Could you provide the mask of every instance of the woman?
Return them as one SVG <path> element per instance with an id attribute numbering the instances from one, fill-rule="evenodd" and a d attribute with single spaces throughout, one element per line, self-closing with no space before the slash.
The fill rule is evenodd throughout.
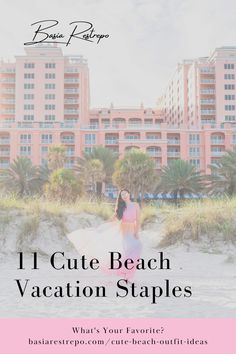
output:
<path id="1" fill-rule="evenodd" d="M 135 261 L 140 257 L 141 249 L 141 243 L 139 239 L 140 221 L 140 212 L 139 205 L 131 201 L 130 196 L 130 192 L 126 189 L 122 189 L 119 193 L 116 204 L 114 216 L 109 221 L 96 228 L 89 228 L 76 230 L 69 234 L 67 236 L 74 245 L 80 254 L 80 255 L 84 255 L 90 258 L 98 258 L 100 263 L 100 268 L 108 273 L 113 273 L 121 275 L 129 279 L 133 276 L 135 267 L 131 270 L 123 269 L 114 272 L 110 270 L 110 252 L 120 252 L 123 260 L 129 258 L 133 259 Z"/>
<path id="2" fill-rule="evenodd" d="M 120 220 L 120 231 L 122 236 L 123 242 L 123 251 L 122 253 L 123 259 L 132 259 L 134 262 L 134 264 L 140 256 L 142 247 L 139 239 L 140 225 L 140 209 L 139 204 L 131 201 L 131 197 L 130 192 L 126 189 L 122 189 L 119 193 L 116 204 L 116 209 L 112 220 L 116 219 Z M 134 275 L 135 269 L 135 263 L 133 268 L 134 269 L 128 270 L 126 269 L 120 272 L 125 274 L 126 278 L 130 279 Z"/>

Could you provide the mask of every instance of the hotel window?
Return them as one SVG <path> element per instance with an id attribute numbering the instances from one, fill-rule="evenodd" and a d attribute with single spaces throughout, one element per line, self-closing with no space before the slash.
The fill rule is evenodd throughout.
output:
<path id="1" fill-rule="evenodd" d="M 55 79 L 55 73 L 45 73 L 45 78 L 48 79 Z"/>
<path id="2" fill-rule="evenodd" d="M 224 151 L 224 148 L 220 147 L 211 147 L 211 152 L 212 154 L 217 156 L 221 156 Z"/>
<path id="3" fill-rule="evenodd" d="M 34 84 L 24 84 L 24 89 L 34 89 Z"/>
<path id="4" fill-rule="evenodd" d="M 198 147 L 190 147 L 189 151 L 189 155 L 192 156 L 196 156 L 196 157 L 200 156 L 200 148 Z"/>
<path id="5" fill-rule="evenodd" d="M 42 134 L 41 137 L 41 143 L 50 144 L 52 143 L 52 134 Z"/>
<path id="6" fill-rule="evenodd" d="M 31 146 L 20 146 L 20 155 L 23 156 L 27 156 L 31 155 Z"/>
<path id="7" fill-rule="evenodd" d="M 190 134 L 189 137 L 189 144 L 200 144 L 200 138 L 199 134 Z"/>
<path id="8" fill-rule="evenodd" d="M 225 100 L 235 100 L 235 95 L 225 95 Z"/>
<path id="9" fill-rule="evenodd" d="M 234 111 L 235 109 L 235 105 L 225 105 L 225 110 L 230 111 Z"/>
<path id="10" fill-rule="evenodd" d="M 25 100 L 30 99 L 28 100 L 34 99 L 34 94 L 24 94 L 24 99 L 27 99 Z"/>
<path id="11" fill-rule="evenodd" d="M 233 74 L 224 74 L 224 79 L 228 80 L 226 79 L 232 80 L 233 79 L 234 80 L 235 79 L 235 75 Z"/>
<path id="12" fill-rule="evenodd" d="M 55 84 L 45 84 L 45 89 L 55 89 Z"/>
<path id="13" fill-rule="evenodd" d="M 234 64 L 232 64 L 226 63 L 228 64 L 224 64 L 224 69 L 234 69 Z"/>
<path id="14" fill-rule="evenodd" d="M 43 166 L 47 166 L 48 164 L 48 163 L 47 159 L 43 158 L 41 160 L 41 165 Z"/>
<path id="15" fill-rule="evenodd" d="M 46 104 L 45 106 L 45 110 L 55 110 L 55 105 Z"/>
<path id="16" fill-rule="evenodd" d="M 75 151 L 74 147 L 68 147 L 66 150 L 66 155 L 69 156 L 70 156 L 74 155 Z"/>
<path id="17" fill-rule="evenodd" d="M 85 134 L 85 144 L 87 145 L 91 145 L 96 144 L 96 135 L 94 134 Z"/>
<path id="18" fill-rule="evenodd" d="M 54 63 L 45 63 L 45 68 L 50 68 L 51 69 L 56 67 L 56 64 Z"/>
<path id="19" fill-rule="evenodd" d="M 65 162 L 64 167 L 65 168 L 69 169 L 73 168 L 74 164 L 74 160 L 73 159 L 69 159 Z"/>
<path id="20" fill-rule="evenodd" d="M 34 73 L 25 73 L 24 76 L 25 79 L 34 79 Z"/>
<path id="21" fill-rule="evenodd" d="M 43 154 L 47 154 L 48 152 L 48 146 L 42 146 L 41 148 L 41 152 L 42 156 Z"/>
<path id="22" fill-rule="evenodd" d="M 189 161 L 191 165 L 195 166 L 196 168 L 200 168 L 200 160 L 198 159 L 190 159 L 190 161 Z"/>
<path id="23" fill-rule="evenodd" d="M 232 122 L 230 121 L 235 121 L 236 119 L 235 115 L 226 115 L 225 117 L 225 121 Z"/>
<path id="24" fill-rule="evenodd" d="M 54 101 L 55 97 L 55 94 L 45 94 L 45 99 L 53 99 Z"/>
<path id="25" fill-rule="evenodd" d="M 70 135 L 72 134 L 68 135 L 63 135 L 61 138 L 61 142 L 65 144 L 74 144 L 74 135 Z"/>
<path id="26" fill-rule="evenodd" d="M 32 104 L 24 104 L 24 110 L 33 110 L 34 109 L 34 105 Z"/>
<path id="27" fill-rule="evenodd" d="M 225 84 L 224 86 L 225 90 L 234 90 L 235 89 L 235 85 L 233 84 Z"/>
<path id="28" fill-rule="evenodd" d="M 35 68 L 35 64 L 33 63 L 24 63 L 24 68 L 34 69 Z"/>
<path id="29" fill-rule="evenodd" d="M 21 134 L 20 137 L 20 143 L 31 143 L 31 134 Z"/>
<path id="30" fill-rule="evenodd" d="M 55 121 L 55 115 L 45 115 L 45 121 Z"/>
<path id="31" fill-rule="evenodd" d="M 92 147 L 85 147 L 84 150 L 85 153 L 91 153 L 93 149 Z"/>
<path id="32" fill-rule="evenodd" d="M 34 119 L 34 115 L 24 115 L 23 119 L 25 120 L 23 121 L 33 121 Z"/>

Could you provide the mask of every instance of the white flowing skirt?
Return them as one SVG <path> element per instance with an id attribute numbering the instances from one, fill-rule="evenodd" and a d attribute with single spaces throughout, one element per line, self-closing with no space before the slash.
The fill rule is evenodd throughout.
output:
<path id="1" fill-rule="evenodd" d="M 79 253 L 80 255 L 84 255 L 88 258 L 97 258 L 101 262 L 106 264 L 110 258 L 110 252 L 123 252 L 123 238 L 120 231 L 120 224 L 117 222 L 106 222 L 97 227 L 91 227 L 84 229 L 78 229 L 72 232 L 67 235 L 68 238 L 73 244 Z"/>
<path id="2" fill-rule="evenodd" d="M 135 238 L 131 233 L 129 233 L 122 235 L 119 222 L 106 222 L 97 227 L 92 227 L 84 229 L 78 229 L 72 232 L 67 235 L 68 239 L 72 242 L 80 255 L 85 255 L 87 259 L 97 258 L 99 261 L 100 269 L 109 273 L 114 273 L 118 275 L 125 274 L 126 278 L 132 278 L 135 269 L 128 271 L 122 267 L 118 270 L 111 270 L 111 252 L 119 252 L 121 256 L 122 265 L 125 259 L 130 258 L 134 260 L 134 262 L 140 257 L 142 246 L 140 240 Z"/>

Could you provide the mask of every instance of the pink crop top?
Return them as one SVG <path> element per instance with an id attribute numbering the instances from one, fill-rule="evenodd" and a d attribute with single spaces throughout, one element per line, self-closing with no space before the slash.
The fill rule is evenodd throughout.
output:
<path id="1" fill-rule="evenodd" d="M 135 203 L 131 202 L 132 203 L 128 203 L 125 210 L 124 211 L 122 218 L 122 221 L 125 222 L 135 222 L 136 220 L 136 207 Z"/>

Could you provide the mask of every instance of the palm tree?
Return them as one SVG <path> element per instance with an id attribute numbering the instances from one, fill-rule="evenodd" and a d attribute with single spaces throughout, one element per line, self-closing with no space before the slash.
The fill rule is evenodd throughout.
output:
<path id="1" fill-rule="evenodd" d="M 203 178 L 193 165 L 186 161 L 179 159 L 177 160 L 173 160 L 169 165 L 162 168 L 160 175 L 160 182 L 157 188 L 157 192 L 173 193 L 176 203 L 178 198 L 184 198 L 185 193 L 195 193 L 197 194 L 203 190 Z"/>
<path id="2" fill-rule="evenodd" d="M 32 163 L 30 159 L 26 157 L 17 157 L 10 165 L 8 169 L 4 169 L 0 171 L 0 183 L 5 190 L 8 191 L 14 192 L 21 197 L 31 195 L 39 191 L 40 185 L 38 175 L 38 168 L 32 165 Z"/>
<path id="3" fill-rule="evenodd" d="M 97 189 L 98 184 L 102 182 L 105 178 L 105 173 L 103 165 L 101 161 L 97 159 L 93 159 L 85 160 L 79 157 L 77 165 L 74 166 L 74 170 L 78 176 L 82 179 L 87 186 L 88 189 L 92 188 L 92 193 L 96 194 L 99 198 L 101 196 L 99 192 L 101 191 Z"/>
<path id="4" fill-rule="evenodd" d="M 66 160 L 65 151 L 65 147 L 61 145 L 52 145 L 48 147 L 50 148 L 49 149 L 47 157 L 48 159 L 48 167 L 52 170 L 54 170 L 59 169 L 64 167 L 64 164 Z"/>
<path id="5" fill-rule="evenodd" d="M 115 171 L 113 175 L 113 182 L 119 189 L 125 188 L 129 189 L 136 201 L 139 196 L 142 202 L 144 192 L 152 192 L 156 185 L 158 180 L 158 176 L 156 172 L 154 162 L 145 152 L 136 149 L 132 149 L 125 153 L 124 158 L 117 161 L 115 165 Z"/>
<path id="6" fill-rule="evenodd" d="M 231 196 L 236 194 L 236 151 L 227 150 L 225 155 L 215 163 L 208 166 L 211 170 L 211 175 L 206 176 L 208 184 L 208 190 L 210 194 L 217 195 L 227 195 Z"/>
<path id="7" fill-rule="evenodd" d="M 38 167 L 38 177 L 40 185 L 42 186 L 47 182 L 49 181 L 50 175 L 53 171 L 54 170 L 52 170 L 47 166 L 49 165 L 42 165 Z"/>
<path id="8" fill-rule="evenodd" d="M 98 146 L 93 148 L 91 152 L 85 152 L 82 158 L 78 158 L 78 162 L 74 168 L 76 172 L 80 175 L 88 176 L 89 170 L 93 169 L 96 165 L 98 170 L 96 174 L 97 174 L 96 183 L 96 187 L 95 189 L 98 197 L 101 197 L 102 191 L 102 187 L 103 183 L 110 183 L 112 179 L 112 175 L 114 170 L 114 164 L 118 157 L 118 154 L 111 150 L 102 146 Z M 100 161 L 101 164 L 99 168 L 98 162 L 90 164 L 88 162 L 93 160 L 96 161 Z M 102 169 L 101 167 L 102 164 Z"/>

